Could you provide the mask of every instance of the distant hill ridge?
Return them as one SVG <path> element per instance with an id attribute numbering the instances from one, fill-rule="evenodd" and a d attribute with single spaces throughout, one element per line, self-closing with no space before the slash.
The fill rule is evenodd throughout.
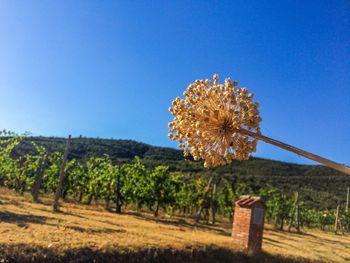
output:
<path id="1" fill-rule="evenodd" d="M 136 156 L 143 158 L 148 157 L 156 159 L 166 159 L 179 160 L 183 159 L 181 151 L 173 148 L 161 147 L 154 146 L 133 140 L 119 139 L 111 139 L 91 138 L 80 137 L 76 138 L 72 138 L 70 157 L 73 158 L 82 159 L 91 156 L 100 156 L 104 154 L 108 154 L 114 159 L 132 159 Z M 65 143 L 67 139 L 59 137 L 48 137 L 39 136 L 35 137 L 26 137 L 21 146 L 21 150 L 31 150 L 30 141 L 34 141 L 36 143 L 45 147 L 49 152 L 58 151 L 64 152 Z"/>
<path id="2" fill-rule="evenodd" d="M 85 159 L 91 156 L 101 156 L 106 153 L 114 160 L 124 159 L 125 160 L 132 159 L 136 156 L 147 160 L 160 161 L 176 161 L 197 164 L 201 162 L 195 162 L 190 159 L 185 160 L 182 150 L 166 147 L 154 146 L 133 140 L 117 139 L 111 139 L 91 138 L 79 137 L 72 139 L 70 154 L 70 158 Z M 250 160 L 233 162 L 233 166 L 244 166 L 250 174 L 257 169 L 251 169 L 255 166 L 259 168 L 258 173 L 261 175 L 276 175 L 280 174 L 293 176 L 294 175 L 345 175 L 332 169 L 319 165 L 304 165 L 285 162 L 255 157 L 251 157 Z M 55 137 L 47 137 L 39 136 L 37 137 L 26 137 L 20 148 L 20 151 L 30 151 L 33 149 L 30 145 L 30 140 L 45 147 L 49 152 L 58 151 L 63 152 L 67 138 Z M 221 170 L 231 166 L 227 166 L 213 169 Z"/>

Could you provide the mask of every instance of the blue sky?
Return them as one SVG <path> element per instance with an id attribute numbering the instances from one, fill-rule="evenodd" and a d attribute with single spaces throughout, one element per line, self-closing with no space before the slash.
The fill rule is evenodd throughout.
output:
<path id="1" fill-rule="evenodd" d="M 35 135 L 66 136 L 65 135 L 133 139 L 155 145 L 177 147 L 167 136 L 167 124 L 171 117 L 167 110 L 173 98 L 181 94 L 190 82 L 200 78 L 209 78 L 216 72 L 223 79 L 229 76 L 248 88 L 260 103 L 263 134 L 296 146 L 342 163 L 350 164 L 350 1 L 254 1 L 35 1 L 0 1 L 0 127 L 18 132 L 30 131 Z M 256 156 L 300 163 L 313 163 L 298 156 L 260 142 Z"/>

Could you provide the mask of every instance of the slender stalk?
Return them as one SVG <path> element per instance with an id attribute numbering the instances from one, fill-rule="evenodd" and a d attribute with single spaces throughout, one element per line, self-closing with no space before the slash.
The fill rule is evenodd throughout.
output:
<path id="1" fill-rule="evenodd" d="M 248 130 L 242 129 L 241 129 L 237 131 L 237 132 L 253 137 L 265 142 L 279 147 L 288 151 L 293 152 L 297 154 L 325 165 L 343 173 L 350 175 L 350 168 L 343 165 L 322 157 L 290 145 L 284 143 L 280 141 L 255 133 Z"/>

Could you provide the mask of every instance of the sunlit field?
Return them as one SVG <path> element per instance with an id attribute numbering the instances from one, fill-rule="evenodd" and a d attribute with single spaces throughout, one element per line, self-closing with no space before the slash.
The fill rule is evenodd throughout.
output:
<path id="1" fill-rule="evenodd" d="M 219 263 L 350 262 L 350 106 L 350 51 L 350 1 L 241 1 L 158 1 L 86 0 L 36 1 L 0 0 L 0 263 Z"/>
<path id="2" fill-rule="evenodd" d="M 239 248 L 234 246 L 231 239 L 231 226 L 226 222 L 220 222 L 214 226 L 207 224 L 197 224 L 191 219 L 161 214 L 159 218 L 155 218 L 150 214 L 143 212 L 129 211 L 119 215 L 105 210 L 102 205 L 96 204 L 89 206 L 73 203 L 62 203 L 61 212 L 52 212 L 52 198 L 44 197 L 41 203 L 37 204 L 32 202 L 26 193 L 22 196 L 3 187 L 0 191 L 0 226 L 1 258 L 2 262 L 29 262 L 33 260 L 37 261 L 58 262 L 93 262 L 102 262 L 107 259 L 113 262 L 140 262 L 152 259 L 152 262 L 226 262 L 233 259 L 245 262 L 344 262 L 349 260 L 350 235 L 343 236 L 330 233 L 312 230 L 304 230 L 303 234 L 290 233 L 273 230 L 269 225 L 264 231 L 263 254 L 253 257 L 249 257 Z"/>

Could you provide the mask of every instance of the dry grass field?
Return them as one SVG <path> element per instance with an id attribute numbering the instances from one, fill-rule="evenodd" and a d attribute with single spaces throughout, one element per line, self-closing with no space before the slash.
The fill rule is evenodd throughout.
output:
<path id="1" fill-rule="evenodd" d="M 230 225 L 222 223 L 215 226 L 194 223 L 192 219 L 176 217 L 171 217 L 164 215 L 157 219 L 146 213 L 129 212 L 121 215 L 106 211 L 99 205 L 88 206 L 71 203 L 63 203 L 60 214 L 52 212 L 51 198 L 43 198 L 40 204 L 31 203 L 29 195 L 21 196 L 6 189 L 0 189 L 0 262 L 172 262 L 319 262 L 350 262 L 350 235 L 342 236 L 319 231 L 309 230 L 302 234 L 289 233 L 276 231 L 268 227 L 264 233 L 263 253 L 256 257 L 249 257 L 232 244 L 230 233 Z"/>

